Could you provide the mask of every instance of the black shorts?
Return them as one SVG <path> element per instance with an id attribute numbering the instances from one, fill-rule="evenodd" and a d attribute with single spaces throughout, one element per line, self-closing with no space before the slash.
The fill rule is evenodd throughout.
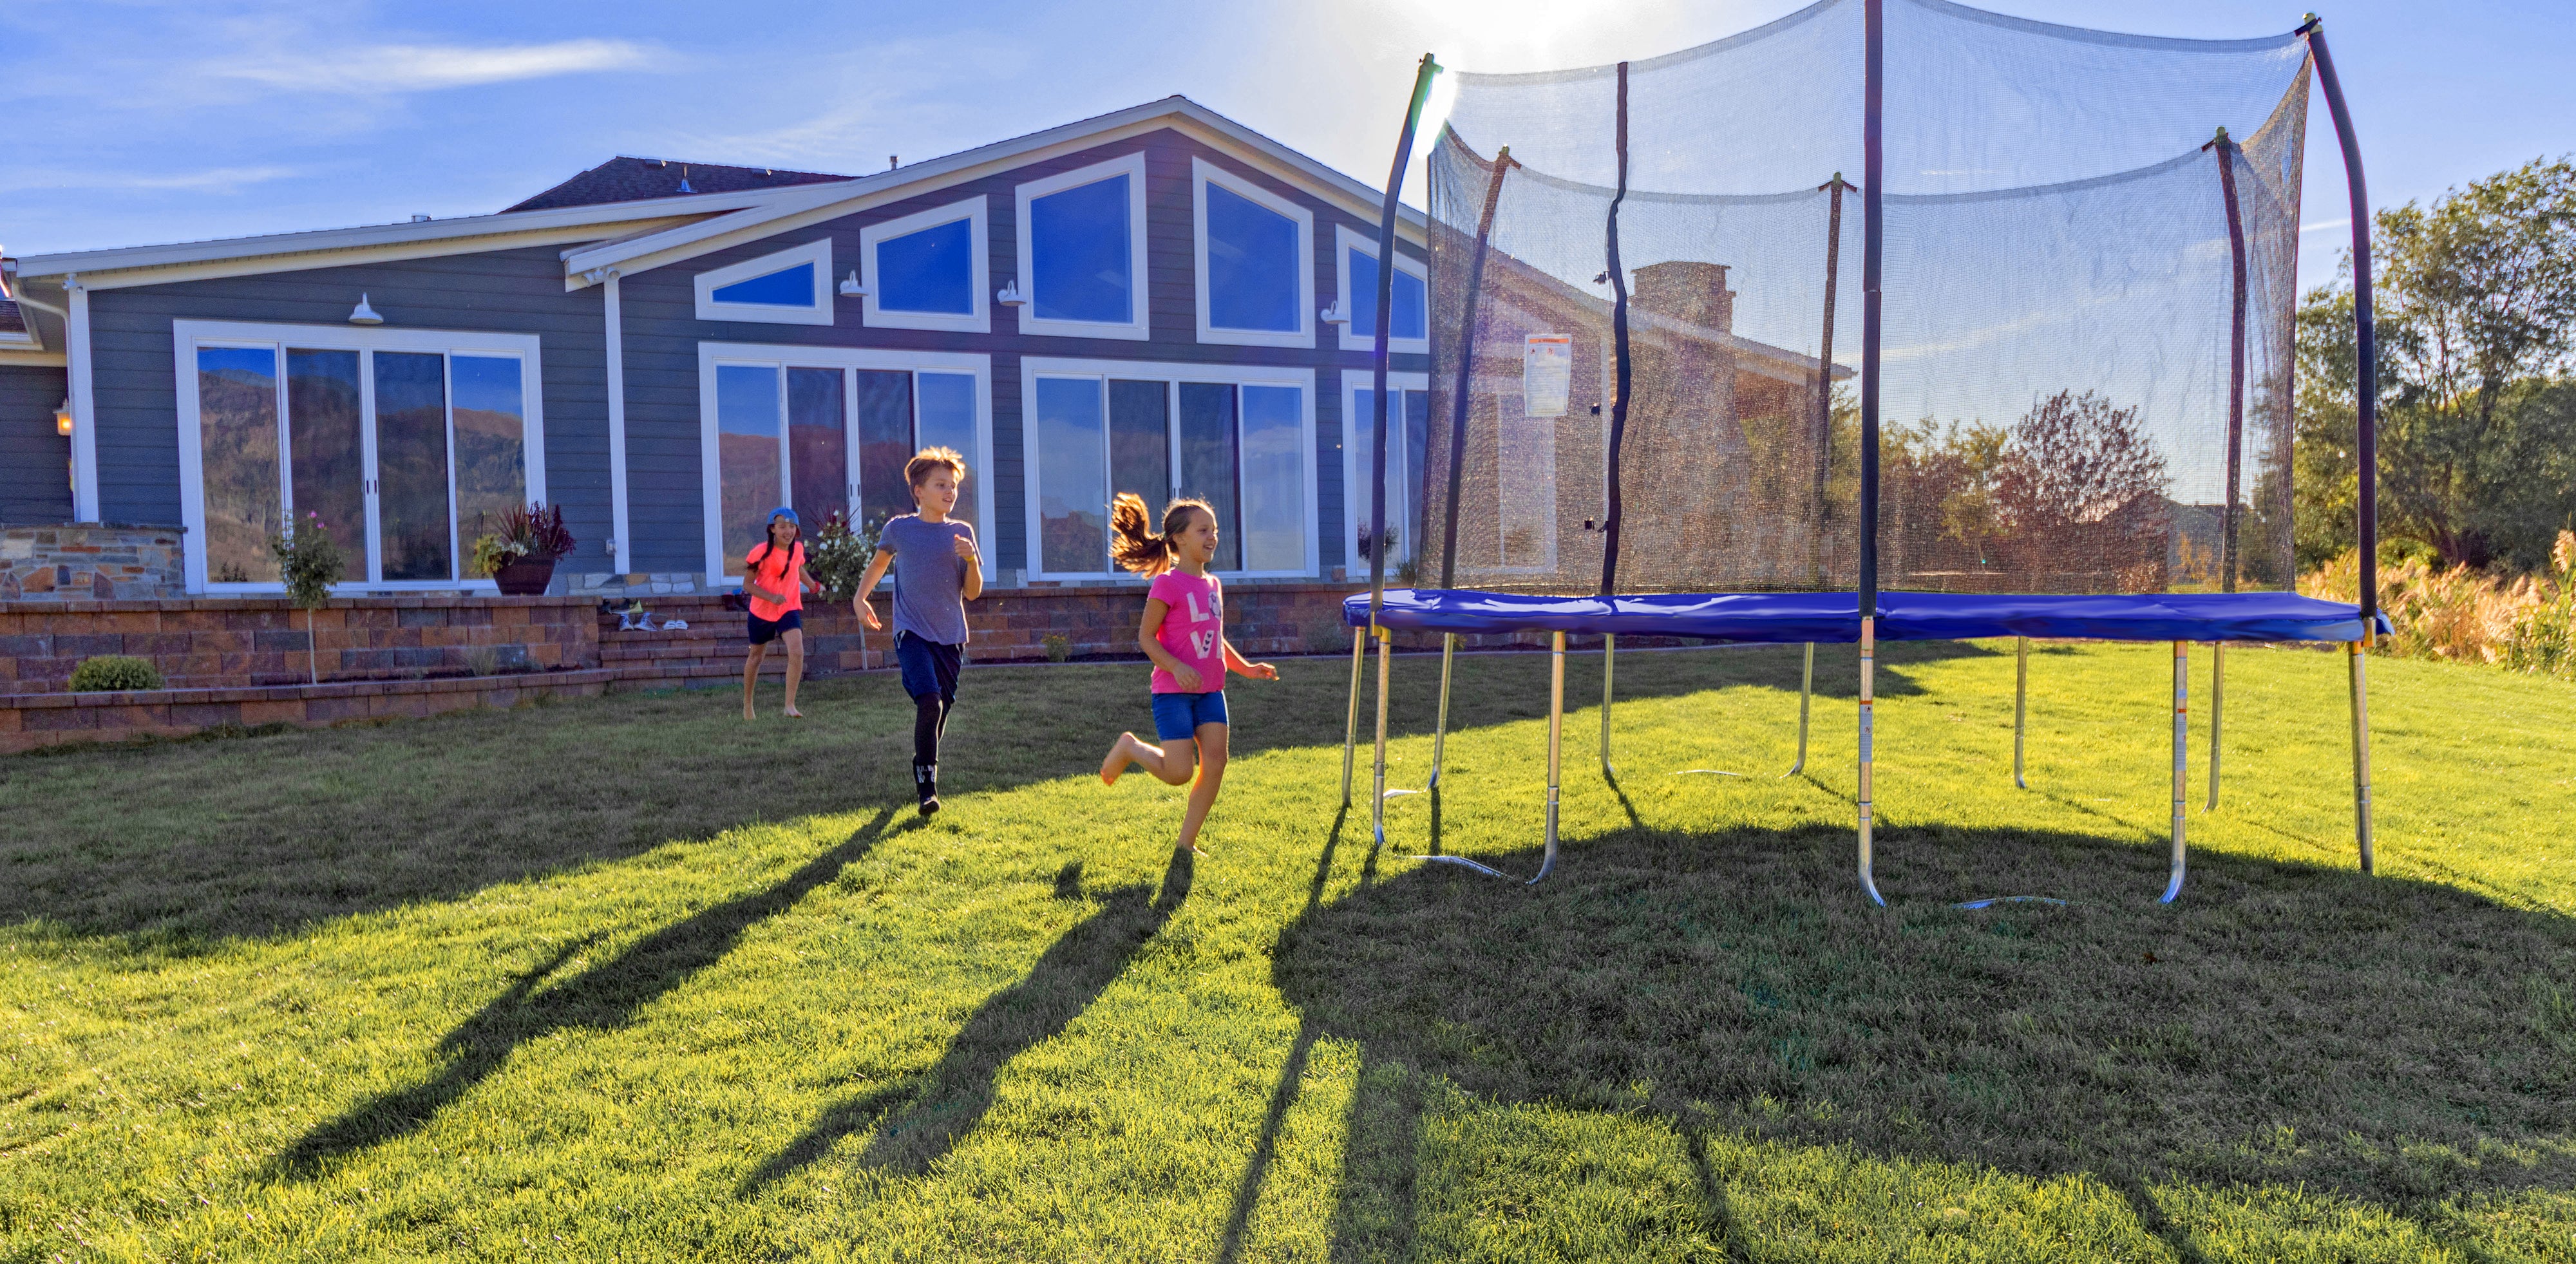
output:
<path id="1" fill-rule="evenodd" d="M 953 704 L 962 661 L 963 646 L 932 642 L 905 630 L 896 634 L 895 642 L 902 683 L 907 693 L 915 699 L 935 696 Z"/>
<path id="2" fill-rule="evenodd" d="M 764 645 L 776 640 L 787 631 L 801 629 L 801 610 L 788 610 L 777 620 L 766 620 L 755 614 L 748 614 L 748 633 L 749 643 L 754 646 Z"/>

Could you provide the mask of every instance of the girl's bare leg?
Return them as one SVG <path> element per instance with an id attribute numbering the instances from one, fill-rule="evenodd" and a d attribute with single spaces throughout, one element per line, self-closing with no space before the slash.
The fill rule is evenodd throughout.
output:
<path id="1" fill-rule="evenodd" d="M 1197 838 L 1219 792 L 1228 756 L 1228 729 L 1224 724 L 1203 724 L 1198 726 L 1196 743 L 1200 753 L 1200 765 L 1197 779 L 1191 790 L 1185 815 L 1176 846 L 1201 855 L 1207 854 L 1197 844 Z"/>
<path id="2" fill-rule="evenodd" d="M 1169 785 L 1179 785 L 1189 780 L 1196 763 L 1196 742 L 1189 740 L 1176 741 L 1165 747 L 1158 747 L 1143 741 L 1130 732 L 1122 732 L 1102 764 L 1101 773 L 1103 783 L 1113 785 L 1131 762 L 1141 766 L 1158 779 Z"/>
<path id="3" fill-rule="evenodd" d="M 754 694 L 757 679 L 766 654 L 766 644 L 755 644 L 750 647 L 747 655 L 743 683 L 743 715 L 746 720 L 755 719 Z"/>
<path id="4" fill-rule="evenodd" d="M 788 651 L 788 663 L 785 692 L 784 715 L 790 718 L 803 718 L 795 703 L 804 665 L 804 647 L 801 629 L 790 629 L 782 635 Z"/>

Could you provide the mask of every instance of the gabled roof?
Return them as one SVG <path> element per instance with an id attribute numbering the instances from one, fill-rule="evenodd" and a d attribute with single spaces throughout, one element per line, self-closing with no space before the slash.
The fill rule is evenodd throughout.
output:
<path id="1" fill-rule="evenodd" d="M 845 175 L 626 156 L 621 155 L 504 209 L 505 213 L 579 206 L 591 206 L 694 194 L 726 193 L 849 180 Z"/>
<path id="2" fill-rule="evenodd" d="M 1380 212 L 1380 191 L 1181 96 L 1176 96 L 865 177 L 730 191 L 509 211 L 487 215 L 163 245 L 26 256 L 19 277 L 58 286 L 73 272 L 90 288 L 112 288 L 218 276 L 255 274 L 551 244 L 564 247 L 566 289 L 584 288 L 614 269 L 630 274 L 847 214 L 934 188 L 1169 127 L 1374 222 Z M 1401 207 L 1398 230 L 1409 243 L 1424 241 L 1424 217 L 1411 207 Z"/>
<path id="3" fill-rule="evenodd" d="M 945 184 L 959 182 L 1166 127 L 1180 131 L 1372 221 L 1381 213 L 1382 192 L 1178 94 L 1163 99 L 867 177 L 788 189 L 768 196 L 757 206 L 612 242 L 564 251 L 568 287 L 577 288 L 603 279 L 609 270 L 634 273 L 852 213 Z M 1399 207 L 1399 233 L 1417 246 L 1425 240 L 1425 219 L 1414 207 Z"/>

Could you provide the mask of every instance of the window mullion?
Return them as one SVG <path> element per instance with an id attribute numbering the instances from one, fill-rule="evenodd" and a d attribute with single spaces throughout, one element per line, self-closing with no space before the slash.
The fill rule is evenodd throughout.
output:
<path id="1" fill-rule="evenodd" d="M 364 505 L 364 529 L 368 546 L 368 582 L 375 585 L 383 582 L 384 551 L 381 539 L 381 478 L 379 470 L 374 383 L 374 350 L 362 349 L 359 356 L 359 382 Z"/>

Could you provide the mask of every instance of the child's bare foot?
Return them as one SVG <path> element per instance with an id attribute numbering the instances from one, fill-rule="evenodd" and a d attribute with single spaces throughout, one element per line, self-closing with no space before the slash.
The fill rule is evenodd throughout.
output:
<path id="1" fill-rule="evenodd" d="M 1100 777 L 1104 784 L 1113 786 L 1132 760 L 1130 749 L 1135 740 L 1132 733 L 1122 732 L 1103 762 L 1100 771 Z"/>
<path id="2" fill-rule="evenodd" d="M 751 721 L 756 719 L 754 707 L 747 703 L 743 710 L 743 718 L 747 721 Z"/>
<path id="3" fill-rule="evenodd" d="M 803 714 L 800 710 L 790 707 L 785 709 L 783 713 L 786 718 L 797 719 L 805 718 Z"/>

